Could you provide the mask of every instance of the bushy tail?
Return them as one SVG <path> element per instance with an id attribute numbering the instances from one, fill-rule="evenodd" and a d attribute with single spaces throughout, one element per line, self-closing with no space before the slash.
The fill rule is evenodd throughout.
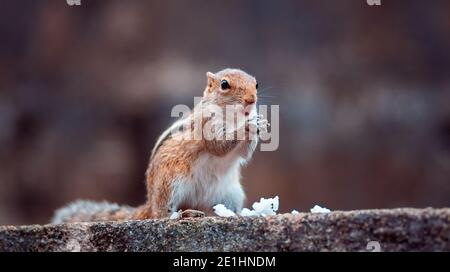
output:
<path id="1" fill-rule="evenodd" d="M 132 219 L 136 209 L 132 207 L 126 206 L 120 206 L 116 204 L 112 203 L 105 202 L 97 202 L 81 200 L 78 200 L 67 205 L 55 211 L 54 217 L 52 219 L 51 223 L 55 224 L 73 222 L 82 222 L 105 221 L 116 221 L 127 220 Z"/>

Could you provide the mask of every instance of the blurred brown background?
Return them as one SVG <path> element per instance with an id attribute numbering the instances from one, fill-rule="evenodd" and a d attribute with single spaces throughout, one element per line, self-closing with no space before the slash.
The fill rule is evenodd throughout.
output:
<path id="1" fill-rule="evenodd" d="M 280 196 L 281 212 L 308 211 L 315 203 L 337 210 L 402 207 L 450 206 L 450 2 L 445 0 L 421 1 L 382 0 L 381 7 L 369 7 L 364 0 L 331 1 L 327 0 L 292 1 L 207 1 L 81 0 L 81 7 L 69 7 L 64 0 L 0 0 L 0 224 L 47 223 L 55 208 L 75 199 L 107 200 L 137 206 L 145 201 L 144 175 L 151 149 L 157 137 L 173 120 L 170 116 L 171 107 L 181 103 L 193 105 L 193 95 L 201 95 L 206 81 L 205 73 L 228 67 L 242 68 L 257 77 L 260 87 L 269 98 L 259 100 L 266 104 L 279 104 L 281 112 L 280 146 L 276 152 L 257 152 L 253 161 L 243 172 L 243 182 L 248 195 L 248 205 L 261 197 Z"/>

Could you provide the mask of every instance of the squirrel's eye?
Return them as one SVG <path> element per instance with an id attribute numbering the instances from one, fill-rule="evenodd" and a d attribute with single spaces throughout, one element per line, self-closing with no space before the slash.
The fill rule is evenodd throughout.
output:
<path id="1" fill-rule="evenodd" d="M 256 89 L 258 89 L 258 83 L 256 83 Z"/>
<path id="2" fill-rule="evenodd" d="M 221 89 L 224 90 L 231 88 L 231 87 L 228 82 L 227 80 L 222 80 L 221 83 Z"/>

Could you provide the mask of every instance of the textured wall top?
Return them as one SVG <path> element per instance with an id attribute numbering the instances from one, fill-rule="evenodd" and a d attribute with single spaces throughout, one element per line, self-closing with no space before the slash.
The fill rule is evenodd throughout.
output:
<path id="1" fill-rule="evenodd" d="M 296 215 L 286 214 L 267 217 L 239 217 L 229 218 L 211 217 L 195 219 L 167 220 L 85 223 L 53 225 L 9 226 L 0 227 L 0 251 L 367 251 L 368 243 L 376 248 L 379 243 L 381 251 L 450 251 L 450 209 L 430 209 L 419 209 L 367 210 L 343 212 L 338 211 L 326 214 L 301 213 Z"/>

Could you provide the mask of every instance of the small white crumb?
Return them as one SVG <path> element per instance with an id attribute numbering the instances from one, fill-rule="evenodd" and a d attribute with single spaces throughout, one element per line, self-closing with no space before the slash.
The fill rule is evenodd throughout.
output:
<path id="1" fill-rule="evenodd" d="M 181 218 L 181 213 L 179 212 L 173 212 L 170 217 L 170 219 L 175 220 Z"/>
<path id="2" fill-rule="evenodd" d="M 252 210 L 245 208 L 241 211 L 240 215 L 243 216 L 259 216 L 259 213 L 253 210 Z"/>
<path id="3" fill-rule="evenodd" d="M 331 212 L 331 210 L 324 207 L 320 207 L 319 205 L 315 205 L 311 210 L 310 208 L 310 212 L 313 213 L 327 213 Z"/>
<path id="4" fill-rule="evenodd" d="M 263 198 L 261 198 L 259 202 L 255 202 L 252 206 L 253 209 L 259 214 L 263 216 L 272 215 L 276 215 L 276 211 L 278 210 L 279 206 L 279 198 L 277 195 L 276 197 L 267 199 Z"/>
<path id="5" fill-rule="evenodd" d="M 299 214 L 299 212 L 298 211 L 294 209 L 295 210 L 292 210 L 291 214 Z"/>
<path id="6" fill-rule="evenodd" d="M 235 213 L 227 208 L 222 204 L 218 204 L 213 207 L 214 211 L 218 216 L 225 217 L 231 217 L 236 215 Z"/>

